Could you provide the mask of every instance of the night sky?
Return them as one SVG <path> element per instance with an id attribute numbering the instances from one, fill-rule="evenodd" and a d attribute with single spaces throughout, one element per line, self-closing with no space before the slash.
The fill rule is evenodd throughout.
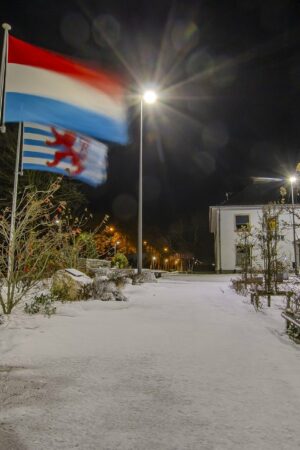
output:
<path id="1" fill-rule="evenodd" d="M 139 107 L 135 97 L 138 92 L 152 84 L 158 88 L 161 101 L 146 111 L 144 123 L 144 216 L 145 236 L 160 232 L 166 236 L 177 221 L 198 218 L 203 242 L 201 252 L 204 259 L 211 255 L 213 249 L 208 243 L 208 206 L 224 202 L 226 192 L 235 193 L 250 183 L 250 176 L 286 176 L 300 159 L 300 2 L 290 0 L 249 0 L 223 1 L 217 0 L 173 2 L 164 0 L 156 1 L 43 0 L 11 1 L 2 0 L 1 5 L 1 22 L 10 22 L 14 36 L 33 44 L 66 54 L 119 73 L 122 77 L 128 93 L 130 142 L 127 147 L 110 146 L 108 183 L 97 189 L 85 189 L 95 212 L 109 212 L 114 220 L 133 235 L 136 229 L 139 135 Z"/>

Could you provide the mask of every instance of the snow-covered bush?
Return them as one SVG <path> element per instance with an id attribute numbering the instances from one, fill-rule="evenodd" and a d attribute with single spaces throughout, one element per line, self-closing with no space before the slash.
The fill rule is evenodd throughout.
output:
<path id="1" fill-rule="evenodd" d="M 246 286 L 245 288 L 245 282 L 243 279 L 239 278 L 235 279 L 231 279 L 231 282 L 230 287 L 239 295 L 241 295 L 245 296 L 248 294 L 248 290 Z"/>
<path id="2" fill-rule="evenodd" d="M 54 314 L 56 313 L 56 307 L 52 304 L 58 299 L 51 294 L 41 294 L 39 295 L 34 297 L 34 298 L 30 303 L 26 303 L 24 309 L 25 313 L 32 314 L 43 313 L 43 314 L 48 316 L 49 317 Z"/>

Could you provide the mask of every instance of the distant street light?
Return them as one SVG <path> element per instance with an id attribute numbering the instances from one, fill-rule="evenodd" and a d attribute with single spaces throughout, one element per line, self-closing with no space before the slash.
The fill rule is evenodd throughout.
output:
<path id="1" fill-rule="evenodd" d="M 114 250 L 114 255 L 116 255 L 117 251 L 117 247 L 120 243 L 120 241 L 118 241 L 115 243 Z"/>
<path id="2" fill-rule="evenodd" d="M 295 176 L 291 176 L 289 179 L 291 185 L 291 189 L 292 209 L 292 216 L 293 236 L 294 253 L 295 265 L 294 267 L 295 271 L 295 275 L 298 275 L 298 271 L 297 252 L 296 233 L 295 220 L 295 214 L 294 195 L 294 184 L 296 183 L 297 179 Z"/>
<path id="3" fill-rule="evenodd" d="M 156 268 L 156 264 L 157 258 L 156 256 L 152 256 L 151 261 L 150 269 L 154 269 Z"/>
<path id="4" fill-rule="evenodd" d="M 142 270 L 143 243 L 142 237 L 143 225 L 143 103 L 151 104 L 155 103 L 157 99 L 157 95 L 155 91 L 151 90 L 147 90 L 141 95 L 140 102 L 140 142 L 139 165 L 139 176 L 138 211 L 138 242 L 137 261 L 137 265 L 138 273 L 141 274 Z"/>

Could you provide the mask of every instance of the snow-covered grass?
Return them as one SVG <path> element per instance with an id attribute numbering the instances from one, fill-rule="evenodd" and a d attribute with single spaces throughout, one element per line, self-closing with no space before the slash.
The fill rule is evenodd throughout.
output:
<path id="1" fill-rule="evenodd" d="M 106 302 L 90 301 L 58 305 L 58 313 L 51 318 L 25 315 L 20 308 L 0 329 L 0 449 L 21 449 L 140 450 L 297 450 L 300 446 L 300 348 L 288 339 L 284 332 L 285 324 L 280 315 L 281 300 L 277 298 L 271 307 L 257 313 L 246 298 L 238 296 L 229 288 L 230 276 L 188 276 L 178 275 L 163 279 L 156 284 L 125 287 L 129 302 Z"/>

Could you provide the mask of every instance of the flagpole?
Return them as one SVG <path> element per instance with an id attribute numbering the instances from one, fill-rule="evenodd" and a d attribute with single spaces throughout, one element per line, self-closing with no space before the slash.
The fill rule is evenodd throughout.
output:
<path id="1" fill-rule="evenodd" d="M 22 123 L 19 123 L 18 135 L 16 156 L 15 165 L 14 179 L 13 192 L 12 206 L 11 215 L 11 220 L 9 240 L 8 263 L 8 269 L 7 274 L 8 280 L 11 276 L 14 264 L 15 242 L 15 224 L 16 218 L 17 196 L 18 186 L 19 166 L 21 149 L 22 131 L 22 127 L 23 129 Z"/>
<path id="2" fill-rule="evenodd" d="M 8 36 L 10 29 L 11 31 L 11 27 L 8 23 L 4 23 L 3 22 L 2 27 L 4 30 L 3 46 L 2 53 L 1 65 L 0 74 L 0 90 L 1 88 L 0 97 L 0 116 L 1 114 L 0 131 L 5 134 L 6 128 L 4 123 L 5 107 L 5 83 L 7 63 L 8 53 Z"/>

